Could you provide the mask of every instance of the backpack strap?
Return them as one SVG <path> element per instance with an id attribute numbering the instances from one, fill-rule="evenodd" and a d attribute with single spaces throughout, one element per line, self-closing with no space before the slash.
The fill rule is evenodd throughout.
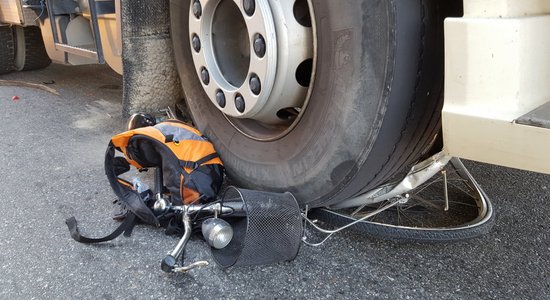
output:
<path id="1" fill-rule="evenodd" d="M 198 160 L 196 163 L 200 166 L 205 163 L 215 158 L 219 157 L 219 154 L 216 152 L 214 152 Z"/>
<path id="2" fill-rule="evenodd" d="M 68 218 L 66 222 L 72 238 L 81 243 L 97 243 L 111 240 L 119 236 L 123 233 L 125 237 L 129 237 L 138 219 L 146 223 L 160 227 L 159 221 L 152 211 L 145 203 L 142 197 L 138 192 L 134 190 L 130 183 L 117 176 L 123 173 L 129 168 L 129 164 L 123 157 L 115 157 L 115 148 L 111 140 L 107 148 L 105 158 L 105 169 L 106 175 L 114 192 L 121 202 L 124 203 L 129 211 L 121 225 L 110 234 L 101 238 L 90 238 L 82 236 L 79 232 L 76 219 L 73 217 Z"/>
<path id="3" fill-rule="evenodd" d="M 115 149 L 111 141 L 106 151 L 105 160 L 105 173 L 114 192 L 121 202 L 125 204 L 130 211 L 138 218 L 144 222 L 158 227 L 160 224 L 156 217 L 149 207 L 144 202 L 142 198 L 137 191 L 126 185 L 121 183 L 122 179 L 120 179 L 114 167 L 116 159 L 114 155 L 115 153 Z"/>
<path id="4" fill-rule="evenodd" d="M 203 164 L 215 158 L 219 157 L 219 154 L 215 152 L 210 154 L 194 162 L 192 161 L 180 160 L 180 166 L 184 168 L 189 168 L 193 170 L 197 169 L 199 167 Z"/>
<path id="5" fill-rule="evenodd" d="M 129 237 L 135 225 L 137 220 L 135 214 L 129 212 L 126 216 L 125 220 L 110 234 L 104 237 L 100 238 L 93 238 L 85 237 L 81 235 L 78 228 L 76 219 L 73 217 L 68 218 L 66 221 L 68 227 L 72 238 L 77 242 L 89 244 L 94 243 L 98 243 L 112 240 L 124 233 L 124 236 Z"/>

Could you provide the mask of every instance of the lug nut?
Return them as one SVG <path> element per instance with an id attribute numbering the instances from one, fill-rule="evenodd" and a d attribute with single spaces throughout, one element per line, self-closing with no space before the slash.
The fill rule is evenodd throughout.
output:
<path id="1" fill-rule="evenodd" d="M 237 110 L 241 113 L 243 113 L 245 109 L 245 102 L 243 97 L 239 94 L 238 93 L 235 99 L 235 106 Z"/>
<path id="2" fill-rule="evenodd" d="M 201 43 L 199 37 L 195 34 L 193 34 L 192 39 L 192 45 L 193 49 L 197 52 L 199 52 L 201 48 Z"/>
<path id="3" fill-rule="evenodd" d="M 216 100 L 218 104 L 221 108 L 224 108 L 226 104 L 226 99 L 224 94 L 223 91 L 219 90 L 216 93 Z"/>
<path id="4" fill-rule="evenodd" d="M 261 90 L 261 84 L 260 80 L 256 74 L 252 74 L 250 79 L 249 81 L 249 85 L 251 90 L 255 95 L 259 95 L 259 94 Z"/>
<path id="5" fill-rule="evenodd" d="M 206 85 L 210 84 L 209 83 L 210 78 L 209 77 L 209 73 L 207 69 L 203 67 L 201 70 L 201 78 L 202 82 Z"/>
<path id="6" fill-rule="evenodd" d="M 265 55 L 266 50 L 266 46 L 265 41 L 262 35 L 258 34 L 256 34 L 254 41 L 254 50 L 257 56 L 261 58 Z"/>
<path id="7" fill-rule="evenodd" d="M 202 8 L 201 4 L 199 0 L 195 0 L 193 3 L 192 8 L 193 13 L 196 18 L 199 20 L 202 14 Z"/>
<path id="8" fill-rule="evenodd" d="M 243 0 L 243 5 L 245 12 L 248 16 L 252 16 L 254 14 L 255 10 L 255 1 L 253 0 Z"/>

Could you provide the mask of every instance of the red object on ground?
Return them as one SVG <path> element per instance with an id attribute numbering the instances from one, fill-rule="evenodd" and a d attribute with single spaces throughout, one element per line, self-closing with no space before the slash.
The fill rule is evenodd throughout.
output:
<path id="1" fill-rule="evenodd" d="M 18 101 L 20 99 L 19 96 L 15 95 L 12 97 L 13 102 L 14 101 Z"/>

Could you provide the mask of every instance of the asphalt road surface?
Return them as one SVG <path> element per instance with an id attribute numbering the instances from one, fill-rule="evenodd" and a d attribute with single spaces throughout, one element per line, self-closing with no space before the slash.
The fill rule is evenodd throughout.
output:
<path id="1" fill-rule="evenodd" d="M 99 245 L 83 245 L 72 240 L 63 221 L 74 214 L 86 234 L 97 235 L 110 232 L 116 224 L 110 217 L 114 197 L 103 172 L 103 154 L 111 135 L 123 131 L 125 122 L 120 116 L 121 78 L 104 66 L 69 66 L 53 65 L 44 70 L 3 75 L 0 79 L 17 80 L 33 83 L 55 82 L 46 86 L 58 91 L 61 97 L 38 89 L 15 86 L 0 86 L 0 195 L 1 199 L 0 238 L 0 299 L 181 299 L 240 298 L 377 299 L 550 299 L 550 176 L 474 163 L 466 163 L 492 200 L 497 214 L 495 227 L 490 234 L 470 241 L 440 244 L 419 244 L 376 240 L 348 231 L 336 236 L 319 248 L 303 246 L 295 261 L 275 265 L 221 269 L 214 264 L 206 244 L 196 239 L 191 241 L 186 252 L 188 261 L 206 259 L 211 262 L 210 266 L 194 270 L 187 274 L 164 274 L 159 267 L 161 259 L 178 242 L 175 237 L 165 236 L 162 230 L 138 225 L 130 238 L 121 237 L 114 241 Z"/>

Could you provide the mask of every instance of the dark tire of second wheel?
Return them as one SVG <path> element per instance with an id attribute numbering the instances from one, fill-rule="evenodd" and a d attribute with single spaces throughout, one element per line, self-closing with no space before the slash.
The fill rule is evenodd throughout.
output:
<path id="1" fill-rule="evenodd" d="M 41 69 L 51 65 L 51 60 L 46 51 L 42 37 L 40 28 L 36 26 L 22 27 L 16 26 L 14 27 L 15 45 L 15 69 L 18 71 L 24 71 Z"/>
<path id="2" fill-rule="evenodd" d="M 9 26 L 0 26 L 0 74 L 5 74 L 10 72 L 14 70 L 14 40 L 12 28 Z"/>

